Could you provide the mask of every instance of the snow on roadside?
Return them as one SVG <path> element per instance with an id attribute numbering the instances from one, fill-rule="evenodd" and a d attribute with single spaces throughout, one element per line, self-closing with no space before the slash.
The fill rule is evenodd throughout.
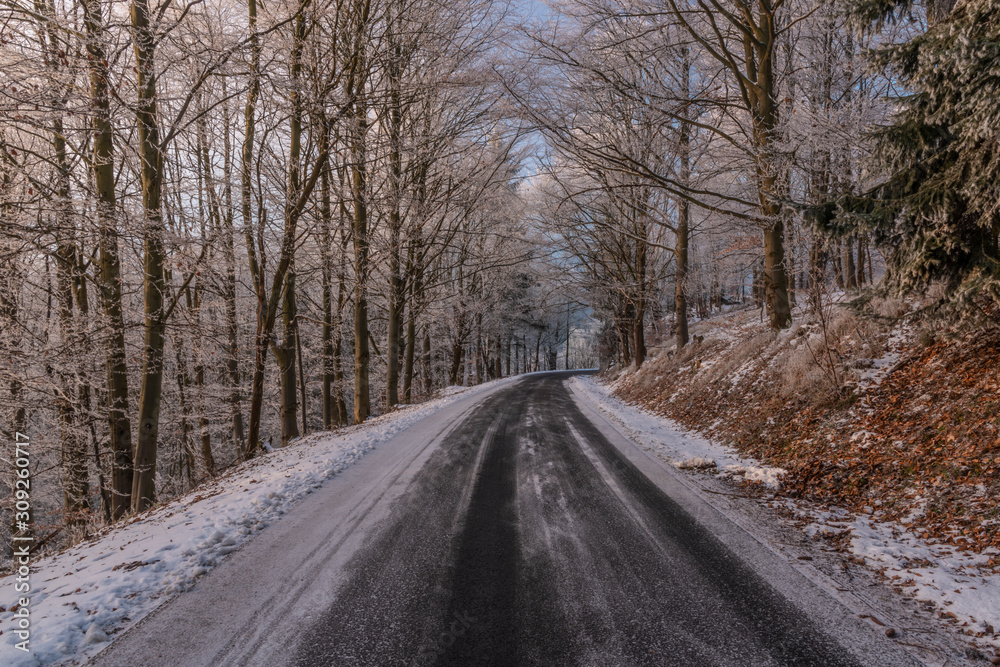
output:
<path id="1" fill-rule="evenodd" d="M 762 483 L 773 490 L 780 486 L 784 469 L 766 466 L 752 459 L 741 457 L 731 449 L 715 443 L 701 436 L 685 430 L 676 422 L 638 407 L 627 404 L 609 393 L 612 388 L 600 384 L 591 376 L 574 376 L 570 381 L 574 389 L 586 397 L 604 414 L 622 427 L 634 440 L 666 461 L 683 470 L 694 470 L 714 472 L 727 477 Z"/>
<path id="2" fill-rule="evenodd" d="M 811 537 L 838 537 L 849 553 L 883 575 L 888 585 L 901 590 L 916 600 L 933 605 L 939 616 L 981 648 L 989 645 L 1000 654 L 1000 574 L 988 566 L 990 559 L 1000 560 L 1000 550 L 990 548 L 980 555 L 943 543 L 931 543 L 918 537 L 903 524 L 879 521 L 877 508 L 869 508 L 873 515 L 855 515 L 840 508 L 826 509 L 807 503 L 785 499 L 776 501 L 797 517 L 804 532 Z M 574 390 L 582 394 L 606 416 L 623 428 L 632 439 L 682 470 L 711 471 L 764 483 L 770 488 L 777 488 L 783 470 L 741 458 L 731 450 L 688 431 L 669 419 L 625 403 L 610 393 L 615 387 L 601 385 L 592 376 L 571 378 Z"/>
<path id="3" fill-rule="evenodd" d="M 941 618 L 949 622 L 961 633 L 1000 650 L 1000 635 L 996 631 L 1000 626 L 1000 574 L 987 567 L 989 560 L 1000 555 L 1000 550 L 992 547 L 979 554 L 961 550 L 950 544 L 929 542 L 913 534 L 903 523 L 878 521 L 877 516 L 861 515 L 853 517 L 847 512 L 829 512 L 787 500 L 787 505 L 796 515 L 808 522 L 803 528 L 807 535 L 845 535 L 849 552 L 883 575 L 887 584 L 901 590 L 913 599 L 933 605 Z"/>
<path id="4" fill-rule="evenodd" d="M 170 598 L 190 588 L 198 578 L 289 509 L 295 503 L 363 457 L 368 452 L 419 421 L 464 398 L 517 380 L 511 377 L 464 390 L 449 388 L 446 396 L 417 406 L 407 407 L 345 430 L 313 434 L 228 471 L 225 475 L 122 525 L 106 529 L 96 536 L 58 554 L 31 562 L 29 593 L 16 593 L 13 576 L 0 577 L 0 665 L 15 667 L 82 660 L 98 652 L 104 644 Z M 30 653 L 14 648 L 18 641 L 14 613 L 17 600 L 26 594 L 30 601 Z"/>

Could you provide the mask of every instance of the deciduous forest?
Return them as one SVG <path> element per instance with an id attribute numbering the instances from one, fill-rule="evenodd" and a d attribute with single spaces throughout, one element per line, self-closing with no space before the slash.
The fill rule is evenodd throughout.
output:
<path id="1" fill-rule="evenodd" d="M 806 320 L 826 329 L 829 303 L 850 301 L 860 313 L 881 298 L 921 298 L 921 317 L 968 331 L 995 327 L 1000 317 L 1000 141 L 1000 3 L 990 0 L 568 0 L 530 4 L 496 0 L 0 0 L 0 433 L 30 435 L 34 538 L 37 544 L 64 544 L 180 494 L 230 467 L 314 432 L 358 424 L 449 388 L 540 370 L 641 367 L 653 353 L 676 354 L 699 342 L 690 327 L 718 313 L 745 307 L 778 333 Z M 13 451 L 0 455 L 4 543 L 16 534 Z M 838 393 L 847 379 L 828 344 L 811 359 Z"/>

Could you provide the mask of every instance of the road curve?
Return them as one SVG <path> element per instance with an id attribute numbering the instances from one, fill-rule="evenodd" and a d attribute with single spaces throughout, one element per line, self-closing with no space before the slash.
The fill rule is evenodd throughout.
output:
<path id="1" fill-rule="evenodd" d="M 94 664 L 257 665 L 616 665 L 709 666 L 732 665 L 902 665 L 918 663 L 875 634 L 785 562 L 745 537 L 721 539 L 716 535 L 741 533 L 714 512 L 671 497 L 662 480 L 652 481 L 635 451 L 627 452 L 595 415 L 573 399 L 562 373 L 530 375 L 449 417 L 443 414 L 383 452 L 378 450 L 358 464 L 357 479 L 333 480 L 326 486 L 187 592 L 111 645 Z"/>

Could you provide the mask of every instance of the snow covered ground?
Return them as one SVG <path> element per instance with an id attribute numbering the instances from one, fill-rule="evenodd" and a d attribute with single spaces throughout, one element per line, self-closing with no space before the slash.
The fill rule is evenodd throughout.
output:
<path id="1" fill-rule="evenodd" d="M 31 563 L 29 599 L 30 653 L 18 649 L 16 602 L 24 593 L 15 592 L 14 576 L 0 577 L 0 665 L 15 667 L 80 661 L 98 652 L 113 635 L 120 633 L 175 595 L 190 588 L 198 578 L 287 511 L 297 501 L 405 429 L 462 399 L 516 380 L 509 378 L 466 389 L 450 389 L 443 398 L 396 411 L 343 431 L 316 433 L 234 468 L 191 493 L 107 530 L 61 553 Z"/>
<path id="2" fill-rule="evenodd" d="M 843 511 L 838 513 L 786 499 L 782 501 L 790 512 L 799 518 L 807 536 L 845 534 L 848 552 L 885 577 L 886 584 L 917 600 L 933 605 L 942 619 L 981 648 L 991 647 L 1000 651 L 1000 576 L 982 568 L 991 558 L 1000 559 L 997 549 L 979 556 L 944 543 L 931 544 L 908 531 L 906 525 L 877 521 L 877 514 L 855 516 Z M 625 403 L 610 394 L 614 387 L 603 385 L 590 376 L 572 378 L 573 389 L 586 397 L 635 441 L 679 469 L 712 473 L 761 482 L 773 489 L 778 488 L 783 471 L 740 457 L 732 450 L 688 431 L 671 420 Z"/>
<path id="3" fill-rule="evenodd" d="M 982 554 L 961 550 L 952 545 L 941 543 L 930 543 L 913 534 L 904 524 L 881 521 L 868 515 L 853 516 L 845 512 L 837 513 L 808 507 L 788 501 L 790 509 L 807 522 L 803 529 L 809 535 L 847 533 L 849 552 L 880 573 L 889 585 L 897 588 L 914 599 L 934 606 L 938 615 L 960 633 L 973 638 L 980 647 L 987 645 L 1000 652 L 1000 640 L 996 631 L 1000 626 L 1000 576 L 984 568 L 990 559 L 1000 557 L 1000 551 L 992 547 Z"/>
<path id="4" fill-rule="evenodd" d="M 713 442 L 697 434 L 687 431 L 677 423 L 640 408 L 627 404 L 610 394 L 613 388 L 599 384 L 592 376 L 577 376 L 570 380 L 574 390 L 584 395 L 607 417 L 622 428 L 633 440 L 677 468 L 717 473 L 724 476 L 762 483 L 770 489 L 779 488 L 783 469 L 766 466 L 752 459 L 741 457 L 731 449 Z"/>

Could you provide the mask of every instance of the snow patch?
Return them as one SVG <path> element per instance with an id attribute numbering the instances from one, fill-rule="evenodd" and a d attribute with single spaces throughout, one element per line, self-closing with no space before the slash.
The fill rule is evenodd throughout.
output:
<path id="1" fill-rule="evenodd" d="M 979 554 L 962 550 L 953 545 L 925 540 L 909 531 L 905 525 L 910 519 L 906 518 L 901 522 L 879 521 L 877 508 L 867 508 L 873 513 L 854 516 L 843 510 L 827 511 L 787 500 L 786 507 L 809 522 L 802 529 L 810 537 L 838 537 L 852 555 L 882 575 L 888 583 L 913 599 L 932 605 L 939 616 L 963 634 L 1000 651 L 1000 634 L 995 633 L 1000 626 L 1000 574 L 988 566 L 990 559 L 1000 555 L 1000 550 L 992 547 Z"/>
<path id="2" fill-rule="evenodd" d="M 851 534 L 850 548 L 852 553 L 869 561 L 871 565 L 882 571 L 885 577 L 908 591 L 913 598 L 935 604 L 943 618 L 951 619 L 957 627 L 966 622 L 973 633 L 984 632 L 987 627 L 1000 628 L 1000 575 L 984 569 L 992 555 L 988 553 L 978 554 L 961 550 L 949 544 L 933 544 L 922 540 L 898 523 L 873 521 L 870 517 L 862 515 L 857 517 L 850 526 Z M 991 636 L 983 638 L 1000 648 L 1000 642 Z"/>
<path id="3" fill-rule="evenodd" d="M 709 472 L 715 472 L 731 478 L 761 483 L 771 489 L 779 488 L 784 470 L 766 466 L 752 459 L 742 457 L 729 448 L 713 442 L 699 435 L 686 430 L 674 421 L 638 407 L 627 404 L 611 394 L 614 389 L 614 384 L 607 386 L 599 384 L 593 376 L 573 376 L 569 381 L 574 390 L 583 396 L 606 416 L 624 429 L 633 440 L 665 461 L 682 470 Z"/>
<path id="4" fill-rule="evenodd" d="M 779 489 L 781 485 L 781 478 L 787 471 L 781 468 L 758 465 L 728 465 L 722 468 L 722 474 L 732 477 L 739 478 L 743 478 L 745 481 L 761 483 L 766 487 L 773 490 Z"/>
<path id="5" fill-rule="evenodd" d="M 674 462 L 674 465 L 678 468 L 684 470 L 695 469 L 693 470 L 710 469 L 716 469 L 716 464 L 714 459 L 697 456 Z"/>

